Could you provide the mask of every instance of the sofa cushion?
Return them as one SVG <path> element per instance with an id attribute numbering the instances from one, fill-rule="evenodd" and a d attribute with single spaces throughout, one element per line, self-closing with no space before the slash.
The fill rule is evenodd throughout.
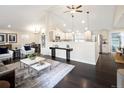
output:
<path id="1" fill-rule="evenodd" d="M 8 48 L 0 48 L 0 54 L 4 54 L 8 53 Z"/>
<path id="2" fill-rule="evenodd" d="M 6 54 L 0 54 L 0 58 L 10 58 L 12 56 L 8 53 Z"/>
<path id="3" fill-rule="evenodd" d="M 24 46 L 24 49 L 27 51 L 31 50 L 31 46 Z"/>

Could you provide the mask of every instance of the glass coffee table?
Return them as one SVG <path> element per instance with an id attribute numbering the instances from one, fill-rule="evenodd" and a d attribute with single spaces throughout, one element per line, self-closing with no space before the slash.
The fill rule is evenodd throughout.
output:
<path id="1" fill-rule="evenodd" d="M 31 66 L 30 65 L 31 69 L 35 70 L 38 75 L 39 75 L 39 74 L 42 70 L 47 69 L 49 68 L 51 71 L 51 64 L 45 61 L 41 62 L 35 64 Z"/>
<path id="2" fill-rule="evenodd" d="M 37 57 L 33 60 L 32 60 L 29 58 L 27 58 L 20 60 L 20 64 L 20 68 L 22 68 L 22 64 L 21 66 L 22 63 L 23 65 L 28 67 L 28 72 L 30 72 L 30 67 L 35 64 L 45 60 L 45 58 L 41 57 Z"/>

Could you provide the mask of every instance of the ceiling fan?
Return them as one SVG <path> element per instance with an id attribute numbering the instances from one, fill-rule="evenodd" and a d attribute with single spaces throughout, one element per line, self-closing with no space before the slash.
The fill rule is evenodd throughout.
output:
<path id="1" fill-rule="evenodd" d="M 73 18 L 75 16 L 72 14 L 77 13 L 82 13 L 83 12 L 80 8 L 83 6 L 81 5 L 76 6 L 78 5 L 72 5 L 70 6 L 65 6 L 70 10 L 63 12 L 65 13 L 70 12 Z"/>

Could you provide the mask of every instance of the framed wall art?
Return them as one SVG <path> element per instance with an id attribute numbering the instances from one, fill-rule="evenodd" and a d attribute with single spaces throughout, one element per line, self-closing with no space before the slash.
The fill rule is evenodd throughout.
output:
<path id="1" fill-rule="evenodd" d="M 13 33 L 9 33 L 8 36 L 8 43 L 17 43 L 17 34 Z"/>
<path id="2" fill-rule="evenodd" d="M 7 37 L 7 34 L 5 33 L 0 33 L 0 43 L 6 43 L 7 38 L 6 40 Z"/>

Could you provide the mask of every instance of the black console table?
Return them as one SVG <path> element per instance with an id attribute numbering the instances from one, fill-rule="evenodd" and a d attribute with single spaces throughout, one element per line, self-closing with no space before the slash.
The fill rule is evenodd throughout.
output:
<path id="1" fill-rule="evenodd" d="M 51 55 L 53 59 L 54 58 L 56 57 L 56 49 L 65 50 L 66 50 L 66 60 L 69 61 L 70 61 L 70 51 L 74 50 L 72 49 L 74 48 L 67 48 L 55 47 L 50 47 L 51 51 Z"/>
<path id="2" fill-rule="evenodd" d="M 21 56 L 20 49 L 13 49 L 13 60 L 18 59 L 20 59 Z"/>

